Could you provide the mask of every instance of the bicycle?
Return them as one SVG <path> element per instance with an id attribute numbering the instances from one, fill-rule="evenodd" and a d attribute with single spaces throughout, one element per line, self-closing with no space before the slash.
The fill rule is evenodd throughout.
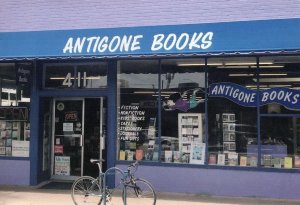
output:
<path id="1" fill-rule="evenodd" d="M 113 190 L 103 186 L 105 177 L 112 171 L 116 172 L 117 171 L 121 172 L 122 175 L 120 183 L 122 191 L 122 197 L 123 203 L 127 205 L 131 205 L 135 199 L 143 199 L 143 205 L 156 205 L 156 194 L 151 184 L 147 181 L 139 178 L 135 178 L 134 174 L 137 170 L 138 166 L 138 161 L 128 166 L 127 171 L 123 172 L 118 168 L 114 167 L 110 168 L 103 174 L 101 164 L 102 160 L 90 159 L 91 163 L 97 164 L 99 169 L 99 174 L 97 178 L 94 178 L 90 176 L 83 176 L 74 181 L 71 189 L 71 193 L 72 199 L 75 205 L 92 204 L 104 204 L 104 194 L 106 199 L 106 204 L 111 204 Z"/>
<path id="2" fill-rule="evenodd" d="M 123 186 L 123 200 L 124 204 L 132 205 L 136 198 L 137 199 L 144 199 L 141 203 L 144 205 L 155 205 L 156 203 L 156 194 L 152 186 L 147 180 L 140 178 L 136 178 L 134 175 L 138 168 L 139 163 L 137 161 L 128 166 L 127 171 L 124 172 L 124 177 L 125 178 L 121 179 L 121 183 Z"/>
<path id="3" fill-rule="evenodd" d="M 103 160 L 90 159 L 90 162 L 98 165 L 99 173 L 98 177 L 94 178 L 90 176 L 83 176 L 74 181 L 71 188 L 71 193 L 72 199 L 75 205 L 92 204 L 96 204 L 100 205 L 103 201 L 103 182 L 104 174 L 102 171 L 101 162 L 105 161 Z M 111 198 L 111 194 L 109 189 L 107 187 L 106 190 L 106 202 L 110 202 Z"/>

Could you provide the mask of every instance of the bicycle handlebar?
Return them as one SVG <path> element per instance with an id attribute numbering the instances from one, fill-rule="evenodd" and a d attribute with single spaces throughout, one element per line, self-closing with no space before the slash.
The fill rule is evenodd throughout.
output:
<path id="1" fill-rule="evenodd" d="M 137 171 L 138 165 L 139 165 L 139 161 L 135 161 L 135 162 L 129 165 L 127 169 L 128 173 L 131 174 Z"/>

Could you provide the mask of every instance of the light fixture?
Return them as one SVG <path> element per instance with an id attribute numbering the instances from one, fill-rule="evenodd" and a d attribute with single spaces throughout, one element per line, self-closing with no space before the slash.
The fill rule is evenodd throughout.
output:
<path id="1" fill-rule="evenodd" d="M 176 65 L 181 67 L 184 66 L 203 66 L 206 64 L 202 62 L 203 63 L 199 62 L 200 63 L 194 62 L 195 63 L 189 62 L 185 62 L 187 63 L 181 62 L 182 63 L 177 63 Z"/>
<path id="2" fill-rule="evenodd" d="M 85 79 L 90 80 L 98 80 L 102 78 L 99 76 L 88 76 L 90 77 L 86 77 Z M 50 80 L 63 80 L 66 78 L 64 77 L 50 77 Z M 74 80 L 74 77 L 69 78 L 72 80 Z M 81 79 L 84 79 L 82 76 Z"/>
<path id="3" fill-rule="evenodd" d="M 229 74 L 230 77 L 245 77 L 254 76 L 254 74 L 245 74 L 241 73 L 239 74 Z"/>
<path id="4" fill-rule="evenodd" d="M 282 68 L 285 66 L 283 65 L 259 65 L 259 68 Z M 257 66 L 253 67 L 256 68 L 256 67 Z"/>
<path id="5" fill-rule="evenodd" d="M 262 74 L 258 74 L 261 76 L 287 76 L 287 73 L 260 73 Z"/>
<path id="6" fill-rule="evenodd" d="M 300 82 L 300 78 L 262 78 L 258 81 L 263 82 Z M 257 79 L 255 78 L 252 79 L 254 80 L 252 81 L 257 82 Z"/>

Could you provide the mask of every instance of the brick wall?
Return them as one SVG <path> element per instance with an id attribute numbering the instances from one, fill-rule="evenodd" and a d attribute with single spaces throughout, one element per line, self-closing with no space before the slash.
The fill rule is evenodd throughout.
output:
<path id="1" fill-rule="evenodd" d="M 279 0 L 213 0 L 208 1 L 198 0 L 112 0 L 107 1 L 87 0 L 32 0 L 28 1 L 24 0 L 2 0 L 0 3 L 0 32 L 11 31 L 53 30 L 89 28 L 126 27 L 140 26 L 159 25 L 185 24 L 196 23 L 222 22 L 273 19 L 296 18 L 300 18 L 300 0 L 287 0 L 283 1 Z"/>

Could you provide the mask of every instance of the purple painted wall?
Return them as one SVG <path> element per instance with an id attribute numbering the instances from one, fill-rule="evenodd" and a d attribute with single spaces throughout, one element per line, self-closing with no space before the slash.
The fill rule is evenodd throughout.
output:
<path id="1" fill-rule="evenodd" d="M 300 189 L 300 185 L 299 181 L 300 177 L 299 173 L 284 173 L 234 170 L 212 169 L 177 167 L 145 166 L 140 166 L 135 175 L 144 178 L 150 182 L 154 187 L 156 191 L 163 192 L 178 192 L 185 193 L 202 194 L 223 196 L 252 197 L 280 198 L 281 199 L 300 199 L 299 191 Z M 123 170 L 127 169 L 127 165 L 119 165 L 117 166 Z"/>
<path id="2" fill-rule="evenodd" d="M 184 1 L 178 0 L 142 0 L 138 1 L 134 0 L 112 0 L 108 1 L 86 0 L 50 0 L 33 0 L 29 1 L 23 0 L 2 0 L 0 3 L 0 32 L 11 31 L 51 30 L 72 29 L 95 28 L 127 27 L 157 25 L 192 24 L 196 23 L 221 22 L 241 21 L 275 19 L 300 18 L 300 1 L 290 0 L 280 1 L 282 0 L 226 0 L 213 0 L 209 1 L 205 0 L 188 0 Z"/>
<path id="3" fill-rule="evenodd" d="M 26 186 L 30 185 L 30 161 L 28 160 L 0 160 L 0 181 L 2 185 L 22 185 Z"/>

